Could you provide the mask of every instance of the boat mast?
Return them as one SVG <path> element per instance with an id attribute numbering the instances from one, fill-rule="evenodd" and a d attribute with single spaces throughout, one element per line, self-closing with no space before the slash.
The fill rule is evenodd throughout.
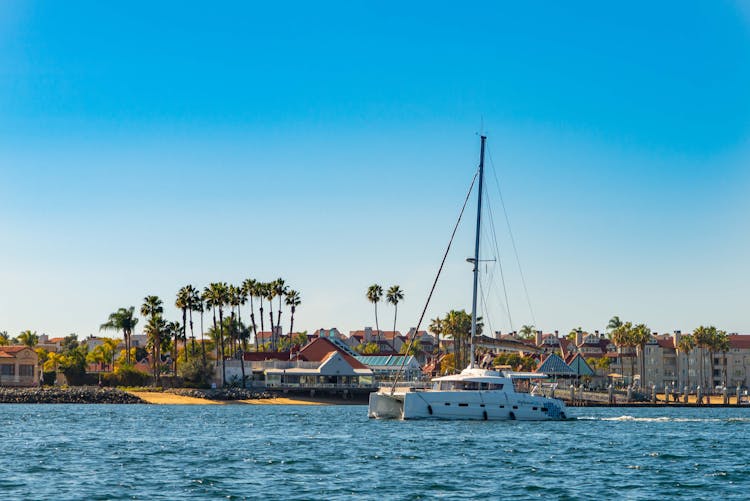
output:
<path id="1" fill-rule="evenodd" d="M 477 317 L 477 305 L 478 283 L 480 236 L 482 200 L 484 165 L 484 159 L 486 136 L 481 136 L 480 160 L 479 167 L 478 201 L 477 210 L 477 216 L 474 259 L 473 280 L 472 317 L 471 329 L 470 348 L 470 361 L 469 368 L 473 370 L 475 357 L 474 348 L 474 339 L 476 335 Z"/>

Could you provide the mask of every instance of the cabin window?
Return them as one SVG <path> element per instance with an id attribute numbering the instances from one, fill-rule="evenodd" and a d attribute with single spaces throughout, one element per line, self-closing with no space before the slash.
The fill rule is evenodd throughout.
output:
<path id="1" fill-rule="evenodd" d="M 535 411 L 539 409 L 536 407 L 532 407 L 532 411 L 533 410 Z"/>
<path id="2" fill-rule="evenodd" d="M 514 405 L 513 408 L 514 409 L 518 409 L 518 406 Z"/>
<path id="3" fill-rule="evenodd" d="M 468 405 L 468 403 L 459 403 L 458 406 L 463 407 L 467 407 Z"/>
<path id="4" fill-rule="evenodd" d="M 504 405 L 499 405 L 499 408 L 502 408 L 500 409 L 504 408 Z"/>
<path id="5" fill-rule="evenodd" d="M 480 407 L 485 407 L 485 404 L 480 404 Z"/>
<path id="6" fill-rule="evenodd" d="M 547 408 L 543 407 L 541 409 L 542 412 L 547 412 L 548 410 Z"/>
<path id="7" fill-rule="evenodd" d="M 448 406 L 452 405 L 448 402 L 445 402 L 446 407 L 447 406 Z"/>

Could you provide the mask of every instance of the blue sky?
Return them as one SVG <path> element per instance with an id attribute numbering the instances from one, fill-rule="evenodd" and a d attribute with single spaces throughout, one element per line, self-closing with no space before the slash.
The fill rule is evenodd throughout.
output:
<path id="1" fill-rule="evenodd" d="M 545 330 L 602 329 L 611 315 L 648 323 L 654 330 L 690 329 L 707 322 L 731 331 L 750 332 L 746 302 L 750 172 L 750 9 L 739 2 L 637 3 L 615 6 L 599 2 L 471 3 L 350 2 L 315 4 L 252 5 L 243 1 L 212 7 L 189 2 L 63 3 L 6 1 L 0 7 L 0 330 L 89 335 L 119 306 L 139 305 L 145 294 L 158 294 L 170 303 L 180 285 L 283 276 L 304 298 L 295 324 L 303 329 L 337 326 L 344 331 L 375 323 L 363 291 L 371 283 L 400 284 L 406 293 L 397 328 L 415 325 L 476 163 L 480 128 L 488 134 L 492 164 L 501 182 L 534 313 L 529 312 L 505 227 L 497 225 L 513 323 L 493 296 L 484 312 L 495 330 L 533 322 Z M 470 272 L 463 259 L 472 253 L 471 226 L 463 225 L 428 318 L 454 308 L 470 308 Z M 381 318 L 390 327 L 393 310 L 383 306 Z M 501 208 L 496 199 L 492 208 L 499 223 Z"/>

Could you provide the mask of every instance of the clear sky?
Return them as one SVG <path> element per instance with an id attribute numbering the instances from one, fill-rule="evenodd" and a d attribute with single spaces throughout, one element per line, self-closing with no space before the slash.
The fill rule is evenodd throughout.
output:
<path id="1" fill-rule="evenodd" d="M 171 306 L 180 285 L 282 277 L 303 295 L 295 325 L 307 330 L 335 326 L 344 331 L 374 324 L 372 308 L 363 295 L 369 283 L 400 284 L 407 298 L 399 308 L 399 330 L 415 325 L 478 159 L 478 131 L 484 130 L 509 214 L 534 314 L 529 313 L 505 226 L 497 224 L 514 328 L 533 322 L 543 330 L 602 329 L 611 315 L 646 323 L 659 332 L 711 323 L 732 332 L 750 332 L 747 288 L 750 280 L 750 7 L 740 2 L 437 2 L 221 2 L 40 2 L 0 1 L 0 329 L 15 335 L 25 328 L 54 335 L 95 334 L 110 312 L 122 306 L 139 306 L 145 294 L 158 294 Z M 471 269 L 463 260 L 472 253 L 471 220 L 459 233 L 428 319 L 454 308 L 470 308 Z M 512 327 L 495 293 L 484 312 L 495 330 Z M 393 309 L 382 305 L 381 326 L 391 327 Z M 496 222 L 503 222 L 500 203 L 492 205 Z"/>

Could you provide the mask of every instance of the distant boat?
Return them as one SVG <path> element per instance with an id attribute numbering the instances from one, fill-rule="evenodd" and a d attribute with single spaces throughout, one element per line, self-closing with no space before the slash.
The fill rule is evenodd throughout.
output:
<path id="1" fill-rule="evenodd" d="M 477 216 L 474 259 L 470 260 L 474 266 L 470 358 L 469 366 L 458 374 L 432 378 L 433 388 L 425 390 L 413 388 L 400 389 L 394 385 L 370 394 L 368 412 L 369 418 L 471 420 L 562 420 L 567 418 L 565 403 L 560 400 L 517 390 L 514 381 L 544 378 L 543 374 L 491 370 L 475 367 L 475 349 L 474 344 L 477 328 L 477 300 L 483 182 L 484 178 L 484 157 L 486 137 L 481 135 Z"/>

